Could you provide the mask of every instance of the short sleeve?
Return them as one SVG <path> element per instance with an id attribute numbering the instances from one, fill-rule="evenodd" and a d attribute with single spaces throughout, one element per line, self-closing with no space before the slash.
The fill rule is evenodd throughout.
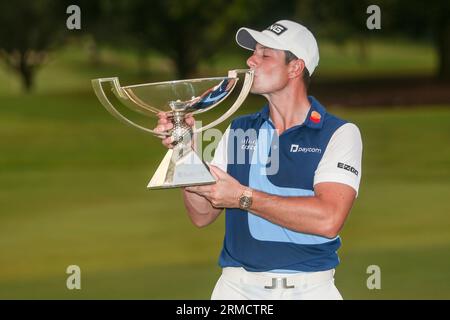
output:
<path id="1" fill-rule="evenodd" d="M 215 151 L 213 159 L 210 164 L 220 168 L 222 170 L 226 172 L 227 171 L 228 159 L 228 142 L 230 127 L 228 127 L 225 132 L 218 144 L 218 145 Z"/>
<path id="2" fill-rule="evenodd" d="M 352 187 L 358 193 L 361 177 L 362 147 L 362 141 L 360 132 L 357 126 L 351 123 L 346 123 L 336 130 L 332 136 L 328 144 L 324 154 L 315 172 L 314 181 L 314 185 L 323 182 L 336 182 L 346 184 Z"/>

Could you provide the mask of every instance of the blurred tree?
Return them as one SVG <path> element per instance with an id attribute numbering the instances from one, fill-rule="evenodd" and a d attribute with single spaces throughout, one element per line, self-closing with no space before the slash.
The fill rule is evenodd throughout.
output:
<path id="1" fill-rule="evenodd" d="M 435 46 L 438 58 L 438 63 L 437 76 L 441 79 L 450 80 L 450 2 L 445 0 L 431 1 L 426 2 L 418 0 L 398 0 L 390 4 L 387 14 L 390 15 L 391 23 L 389 31 L 402 33 L 414 38 L 431 39 Z"/>
<path id="2" fill-rule="evenodd" d="M 5 0 L 0 0 L 0 19 L 1 23 L 0 34 L 0 57 L 12 70 L 20 75 L 25 90 L 30 91 L 33 86 L 33 82 L 35 74 L 38 68 L 46 61 L 48 50 L 54 47 L 59 43 L 66 29 L 66 7 L 62 6 L 58 1 L 46 0 L 26 1 L 28 0 L 16 0 L 12 2 Z"/>
<path id="3" fill-rule="evenodd" d="M 79 34 L 89 36 L 88 46 L 90 62 L 97 66 L 102 62 L 99 47 L 99 45 L 124 46 L 129 46 L 134 36 L 129 34 L 129 25 L 134 18 L 131 15 L 131 9 L 136 0 L 94 0 L 59 0 L 64 2 L 66 6 L 75 3 L 81 8 L 82 14 L 82 29 Z"/>
<path id="4" fill-rule="evenodd" d="M 141 53 L 148 49 L 153 49 L 171 58 L 174 62 L 178 77 L 183 78 L 190 77 L 196 73 L 199 63 L 219 51 L 223 50 L 229 46 L 230 42 L 234 42 L 234 36 L 237 28 L 244 24 L 248 25 L 263 24 L 266 28 L 272 21 L 276 15 L 285 16 L 293 12 L 295 1 L 289 0 L 282 5 L 278 1 L 272 0 L 211 0 L 207 1 L 197 0 L 156 0 L 151 2 L 144 0 L 132 1 L 128 31 L 128 40 L 133 40 L 139 48 Z"/>
<path id="5" fill-rule="evenodd" d="M 368 16 L 366 9 L 373 1 L 364 0 L 328 1 L 298 0 L 296 8 L 296 16 L 298 20 L 307 24 L 317 36 L 330 39 L 339 45 L 343 45 L 349 39 L 356 41 L 359 49 L 359 57 L 360 63 L 366 63 L 368 56 L 367 43 L 367 39 L 372 33 L 376 33 L 377 31 L 370 33 L 366 26 L 366 20 Z"/>
<path id="6" fill-rule="evenodd" d="M 315 31 L 320 35 L 335 40 L 338 44 L 348 39 L 357 40 L 360 45 L 360 55 L 364 61 L 366 53 L 365 40 L 372 35 L 376 35 L 380 37 L 405 36 L 417 39 L 431 39 L 435 46 L 439 62 L 437 76 L 442 79 L 450 79 L 450 2 L 445 0 L 426 2 L 419 0 L 377 0 L 376 2 L 367 0 L 327 1 L 297 0 L 296 7 L 296 15 L 297 19 L 304 21 Z M 369 30 L 366 26 L 366 19 L 370 16 L 366 12 L 367 7 L 372 4 L 377 4 L 381 10 L 381 30 Z"/>
<path id="7" fill-rule="evenodd" d="M 285 0 L 281 6 L 278 0 L 157 0 L 150 1 L 145 0 L 60 0 L 61 5 L 66 7 L 71 4 L 76 4 L 81 7 L 82 17 L 82 29 L 78 34 L 90 35 L 93 39 L 90 44 L 91 60 L 96 63 L 100 61 L 98 45 L 109 45 L 119 48 L 130 48 L 136 51 L 141 62 L 145 60 L 149 50 L 155 51 L 173 60 L 177 75 L 181 78 L 192 76 L 197 73 L 199 63 L 219 51 L 228 50 L 234 42 L 234 36 L 238 27 L 245 25 L 256 27 L 266 27 L 275 20 L 291 17 L 295 6 L 295 0 Z M 145 63 L 140 63 L 141 70 L 145 68 Z"/>
<path id="8" fill-rule="evenodd" d="M 77 4 L 82 8 L 83 16 L 83 33 L 91 35 L 93 39 L 91 44 L 94 59 L 98 61 L 98 55 L 97 44 L 114 46 L 118 48 L 130 48 L 137 53 L 140 63 L 140 70 L 145 72 L 145 63 L 148 51 L 155 51 L 172 59 L 178 76 L 183 77 L 195 74 L 200 61 L 210 55 L 220 45 L 226 34 L 227 28 L 240 18 L 245 17 L 246 10 L 236 10 L 236 7 L 241 7 L 252 4 L 256 6 L 257 0 L 236 0 L 232 1 L 218 0 L 203 1 L 199 0 L 100 0 L 96 1 L 84 0 L 78 0 Z M 67 4 L 71 0 L 64 0 Z M 226 18 L 232 16 L 231 20 Z"/>

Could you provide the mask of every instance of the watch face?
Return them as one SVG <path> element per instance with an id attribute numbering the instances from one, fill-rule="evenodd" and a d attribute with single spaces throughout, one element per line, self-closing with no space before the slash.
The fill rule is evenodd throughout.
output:
<path id="1" fill-rule="evenodd" d="M 247 209 L 251 206 L 251 202 L 252 202 L 250 197 L 246 196 L 242 196 L 240 199 L 240 205 L 242 209 Z"/>

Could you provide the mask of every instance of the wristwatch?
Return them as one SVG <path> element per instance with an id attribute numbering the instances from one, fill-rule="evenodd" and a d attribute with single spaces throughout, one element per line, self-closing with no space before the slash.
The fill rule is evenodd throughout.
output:
<path id="1" fill-rule="evenodd" d="M 239 198 L 239 205 L 240 209 L 245 210 L 246 210 L 250 209 L 253 200 L 252 199 L 252 191 L 250 188 L 246 188 Z"/>

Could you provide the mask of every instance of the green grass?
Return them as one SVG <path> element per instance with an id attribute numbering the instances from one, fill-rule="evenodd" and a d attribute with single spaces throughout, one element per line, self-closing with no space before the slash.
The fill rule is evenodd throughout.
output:
<path id="1" fill-rule="evenodd" d="M 133 58 L 124 53 L 117 55 L 106 52 L 108 61 L 102 68 L 92 69 L 77 51 L 66 50 L 46 68 L 42 70 L 36 93 L 25 95 L 19 93 L 16 80 L 4 70 L 0 71 L 0 197 L 0 299 L 26 298 L 89 299 L 208 299 L 220 271 L 217 261 L 223 238 L 223 217 L 206 229 L 197 229 L 191 225 L 184 211 L 179 190 L 148 191 L 145 187 L 166 151 L 156 139 L 120 124 L 103 109 L 91 92 L 89 78 L 122 74 L 129 82 L 140 78 L 133 73 Z M 364 143 L 362 182 L 359 197 L 342 232 L 341 265 L 337 268 L 336 282 L 345 299 L 450 298 L 450 200 L 450 109 L 448 105 L 390 109 L 380 108 L 353 109 L 337 108 L 329 111 L 356 123 L 360 127 Z M 80 266 L 82 273 L 82 291 L 69 291 L 66 287 L 66 267 L 74 264 Z M 370 291 L 366 288 L 367 267 L 374 264 L 382 268 L 382 289 Z M 264 100 L 251 97 L 239 113 L 253 112 Z M 154 67 L 150 78 L 169 77 L 167 70 Z M 206 116 L 208 120 L 220 114 L 219 109 Z M 150 60 L 152 67 L 161 62 Z"/>
<path id="2" fill-rule="evenodd" d="M 0 298 L 208 298 L 219 272 L 216 262 L 223 236 L 223 218 L 208 228 L 198 230 L 192 226 L 185 215 L 179 190 L 147 191 L 145 186 L 163 155 L 164 150 L 155 139 L 121 125 L 105 112 L 93 97 L 73 99 L 41 95 L 17 98 L 1 98 L 0 119 L 1 151 L 0 162 Z M 450 140 L 450 109 L 442 107 L 420 107 L 412 109 L 330 110 L 359 124 L 364 140 L 364 166 L 360 195 L 342 234 L 341 264 L 337 273 L 337 282 L 345 298 L 449 298 L 450 240 L 450 201 L 450 151 L 445 142 Z M 65 288 L 65 269 L 72 264 L 80 265 L 82 272 L 82 290 L 77 293 Z M 380 265 L 382 272 L 382 290 L 373 292 L 365 288 L 366 268 L 372 264 Z"/>
<path id="3" fill-rule="evenodd" d="M 435 74 L 437 63 L 437 55 L 433 47 L 422 44 L 410 42 L 400 39 L 395 39 L 388 41 L 382 41 L 375 39 L 366 39 L 365 45 L 366 49 L 366 56 L 362 57 L 360 47 L 355 42 L 349 42 L 339 45 L 327 42 L 320 44 L 320 61 L 316 76 L 318 77 L 337 78 L 360 78 L 381 76 L 398 76 L 427 75 L 431 76 Z"/>

